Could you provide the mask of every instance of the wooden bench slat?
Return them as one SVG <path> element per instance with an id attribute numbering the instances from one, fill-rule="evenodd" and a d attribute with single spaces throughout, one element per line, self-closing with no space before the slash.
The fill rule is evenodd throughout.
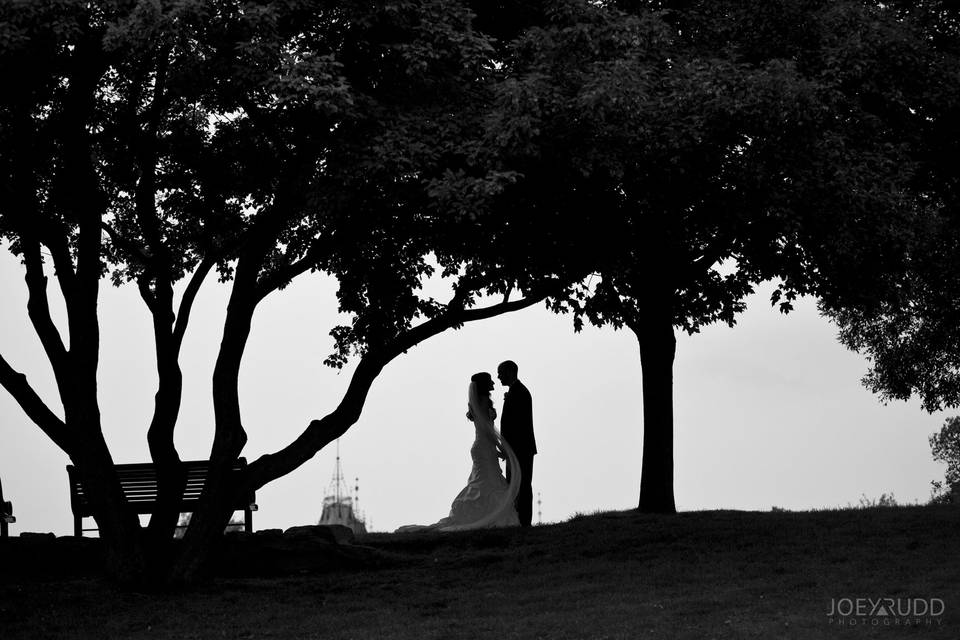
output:
<path id="1" fill-rule="evenodd" d="M 157 481 L 140 481 L 130 482 L 120 479 L 121 486 L 125 489 L 134 490 L 157 488 Z M 189 480 L 184 484 L 187 490 L 201 489 L 205 485 L 205 481 Z M 77 484 L 72 486 L 78 493 L 82 493 L 83 489 L 82 485 Z"/>
<path id="2" fill-rule="evenodd" d="M 131 469 L 115 468 L 116 473 L 121 476 L 128 477 L 136 477 L 140 476 L 145 477 L 156 477 L 156 469 L 146 469 L 142 470 L 138 469 Z M 206 468 L 200 468 L 188 467 L 181 470 L 189 476 L 206 476 L 208 471 Z M 234 467 L 235 470 L 243 467 Z"/>
<path id="3" fill-rule="evenodd" d="M 156 491 L 146 492 L 134 492 L 124 491 L 124 497 L 128 500 L 135 500 L 156 499 L 157 495 Z M 182 495 L 182 499 L 189 500 L 198 500 L 202 495 L 202 491 L 192 491 L 190 492 L 186 492 Z M 79 501 L 86 502 L 87 500 L 85 495 L 81 494 L 76 496 Z"/>
<path id="4" fill-rule="evenodd" d="M 122 490 L 126 493 L 157 493 L 157 484 L 150 485 L 144 484 L 132 485 L 121 483 Z M 204 484 L 190 483 L 184 487 L 184 493 L 198 493 L 203 490 Z M 80 486 L 73 492 L 80 496 L 86 494 Z"/>

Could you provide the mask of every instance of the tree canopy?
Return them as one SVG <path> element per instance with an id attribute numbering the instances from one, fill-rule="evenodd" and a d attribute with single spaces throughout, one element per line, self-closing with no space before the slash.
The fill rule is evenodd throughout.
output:
<path id="1" fill-rule="evenodd" d="M 513 45 L 502 96 L 507 106 L 497 129 L 506 137 L 507 164 L 524 176 L 505 195 L 541 207 L 545 191 L 555 207 L 580 207 L 582 240 L 573 260 L 586 255 L 595 273 L 562 308 L 572 309 L 577 328 L 583 321 L 629 328 L 639 337 L 644 389 L 644 452 L 640 508 L 672 512 L 672 367 L 676 327 L 692 333 L 715 321 L 733 325 L 755 283 L 776 278 L 780 285 L 771 301 L 787 312 L 797 295 L 814 294 L 833 301 L 859 299 L 878 277 L 871 265 L 893 264 L 908 251 L 911 235 L 927 228 L 931 213 L 918 160 L 919 138 L 949 105 L 934 88 L 948 83 L 956 67 L 928 42 L 922 20 L 883 5 L 861 2 L 784 1 L 776 2 L 675 2 L 619 3 L 622 13 L 600 4 L 569 2 L 553 5 L 544 24 L 527 30 Z"/>
<path id="2" fill-rule="evenodd" d="M 906 140 L 901 146 L 902 164 L 908 168 L 909 178 L 906 191 L 913 198 L 906 222 L 885 228 L 886 246 L 897 246 L 897 251 L 880 251 L 872 262 L 859 262 L 840 255 L 832 260 L 859 288 L 823 299 L 822 310 L 840 326 L 840 340 L 847 346 L 868 356 L 872 367 L 864 379 L 866 386 L 886 400 L 904 400 L 917 395 L 927 412 L 960 406 L 960 272 L 960 178 L 953 167 L 955 151 L 960 143 L 960 33 L 957 10 L 949 2 L 892 3 L 890 8 L 911 27 L 898 42 L 896 72 L 912 79 L 905 90 L 888 98 L 888 111 L 897 111 L 901 116 L 888 122 L 888 130 Z M 885 78 L 871 80 L 874 85 Z"/>
<path id="3" fill-rule="evenodd" d="M 0 381 L 30 416 L 73 461 L 90 498 L 113 572 L 124 579 L 191 580 L 229 517 L 230 496 L 261 486 L 297 467 L 356 422 L 371 384 L 387 362 L 428 337 L 464 323 L 532 305 L 559 289 L 549 270 L 509 270 L 486 258 L 499 225 L 510 224 L 513 239 L 531 231 L 526 223 L 472 207 L 486 191 L 496 191 L 510 177 L 487 172 L 469 135 L 488 103 L 494 70 L 491 40 L 471 27 L 473 14 L 461 4 L 437 0 L 414 0 L 389 4 L 290 2 L 87 2 L 61 1 L 5 3 L 0 11 L 0 65 L 15 72 L 0 102 L 0 232 L 23 261 L 30 300 L 28 312 L 56 376 L 63 412 L 45 405 L 12 364 L 0 359 Z M 236 384 L 257 303 L 299 275 L 316 269 L 337 277 L 339 309 L 351 315 L 352 323 L 331 330 L 337 344 L 327 363 L 338 367 L 354 356 L 358 363 L 342 402 L 282 450 L 255 459 L 236 482 L 228 474 L 246 440 Z M 144 547 L 136 517 L 126 510 L 100 426 L 96 379 L 99 349 L 98 290 L 103 277 L 136 284 L 153 318 L 158 377 L 155 411 L 147 435 L 160 480 L 160 505 L 149 526 L 151 548 Z M 212 269 L 232 286 L 211 388 L 216 426 L 204 507 L 197 511 L 175 556 L 170 543 L 184 478 L 173 440 L 182 386 L 178 357 L 194 297 Z M 439 301 L 418 296 L 421 279 L 433 273 L 432 259 L 455 281 L 452 300 Z M 47 276 L 51 269 L 67 307 L 67 327 L 57 327 L 49 311 Z M 477 307 L 480 293 L 504 294 L 501 303 Z M 480 180 L 482 190 L 457 188 L 466 174 Z"/>
<path id="4" fill-rule="evenodd" d="M 62 407 L 47 406 L 15 367 L 0 356 L 0 382 L 30 417 L 73 460 L 91 500 L 114 573 L 126 579 L 190 580 L 228 521 L 231 498 L 294 470 L 357 421 L 372 383 L 390 360 L 444 330 L 548 300 L 555 311 L 573 311 L 574 321 L 630 327 L 638 337 L 644 381 L 645 443 L 641 508 L 672 512 L 672 370 L 677 326 L 691 333 L 714 321 L 734 322 L 755 282 L 780 278 L 774 301 L 787 311 L 795 295 L 814 292 L 835 309 L 873 310 L 905 287 L 903 273 L 935 273 L 915 258 L 929 235 L 946 249 L 953 238 L 928 222 L 949 217 L 957 182 L 943 167 L 956 138 L 956 21 L 946 4 L 811 0 L 607 3 L 590 1 L 463 3 L 447 0 L 403 0 L 387 3 L 250 0 L 157 2 L 149 0 L 24 0 L 0 4 L 0 65 L 11 72 L 0 105 L 0 234 L 23 263 L 31 319 L 56 378 Z M 297 277 L 315 270 L 338 279 L 338 306 L 351 320 L 331 330 L 336 346 L 327 364 L 357 363 L 342 401 L 280 450 L 257 458 L 235 479 L 228 473 L 246 443 L 237 382 L 257 305 Z M 136 286 L 153 319 L 158 388 L 147 440 L 160 477 L 160 505 L 143 537 L 137 518 L 126 509 L 100 427 L 98 291 L 104 279 Z M 184 476 L 173 440 L 182 389 L 179 354 L 196 294 L 213 271 L 232 286 L 211 388 L 216 425 L 204 505 L 193 517 L 182 544 L 171 546 Z M 422 296 L 421 281 L 438 270 L 454 282 L 451 300 Z M 67 306 L 66 326 L 56 326 L 49 309 L 48 276 L 52 275 Z"/>

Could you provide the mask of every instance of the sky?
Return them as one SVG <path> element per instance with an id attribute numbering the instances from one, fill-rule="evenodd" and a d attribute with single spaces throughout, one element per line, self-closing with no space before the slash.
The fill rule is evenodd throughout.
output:
<path id="1" fill-rule="evenodd" d="M 470 375 L 481 370 L 493 373 L 501 360 L 514 359 L 534 401 L 534 424 L 539 451 L 534 466 L 534 523 L 563 521 L 575 514 L 634 508 L 638 502 L 642 437 L 641 375 L 637 343 L 631 332 L 589 327 L 575 335 L 571 319 L 538 306 L 451 330 L 422 343 L 389 364 L 374 384 L 360 419 L 340 440 L 342 467 L 351 485 L 359 478 L 359 504 L 371 530 L 390 531 L 404 524 L 427 524 L 443 518 L 469 475 L 473 425 L 464 418 Z M 931 481 L 943 479 L 944 467 L 931 459 L 928 439 L 951 413 L 926 414 L 917 401 L 884 404 L 859 383 L 869 363 L 836 342 L 836 328 L 817 314 L 815 300 L 803 298 L 787 316 L 769 307 L 770 285 L 762 285 L 750 299 L 735 328 L 716 324 L 691 337 L 679 333 L 675 374 L 675 490 L 678 510 L 738 509 L 747 510 L 838 508 L 892 493 L 900 504 L 928 501 Z M 240 376 L 241 410 L 249 440 L 243 454 L 249 461 L 285 446 L 311 422 L 334 409 L 349 381 L 352 365 L 339 372 L 321 364 L 333 347 L 328 330 L 345 319 L 336 313 L 335 280 L 319 274 L 307 274 L 265 300 L 258 308 Z M 104 433 L 116 463 L 149 461 L 146 439 L 156 381 L 149 316 L 133 285 L 117 288 L 103 282 L 100 304 L 102 341 L 99 393 Z M 29 531 L 68 535 L 73 531 L 64 454 L 24 414 L 12 398 L 0 388 L 0 481 L 18 519 L 10 533 Z M 198 296 L 183 347 L 184 395 L 176 442 L 182 460 L 207 458 L 213 435 L 210 381 L 230 287 L 209 278 Z M 0 258 L 0 353 L 24 374 L 55 411 L 62 414 L 49 366 L 26 316 L 26 291 L 19 262 L 2 246 Z M 257 491 L 256 530 L 317 523 L 333 472 L 335 449 L 332 443 L 300 468 Z M 52 300 L 56 318 L 63 327 L 62 301 Z M 498 385 L 492 396 L 501 408 L 504 389 Z"/>

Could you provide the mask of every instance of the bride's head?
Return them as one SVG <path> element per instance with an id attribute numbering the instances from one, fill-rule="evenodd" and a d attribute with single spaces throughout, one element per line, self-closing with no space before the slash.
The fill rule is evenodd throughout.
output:
<path id="1" fill-rule="evenodd" d="M 491 374 L 487 372 L 480 372 L 475 374 L 471 377 L 471 381 L 475 384 L 478 392 L 481 396 L 489 396 L 490 392 L 494 389 L 494 385 Z"/>

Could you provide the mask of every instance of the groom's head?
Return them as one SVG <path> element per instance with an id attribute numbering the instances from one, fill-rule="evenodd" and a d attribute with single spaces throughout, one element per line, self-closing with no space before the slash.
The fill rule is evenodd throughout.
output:
<path id="1" fill-rule="evenodd" d="M 516 363 L 510 360 L 508 360 L 501 363 L 497 368 L 498 378 L 503 386 L 511 386 L 517 381 L 518 367 Z"/>

